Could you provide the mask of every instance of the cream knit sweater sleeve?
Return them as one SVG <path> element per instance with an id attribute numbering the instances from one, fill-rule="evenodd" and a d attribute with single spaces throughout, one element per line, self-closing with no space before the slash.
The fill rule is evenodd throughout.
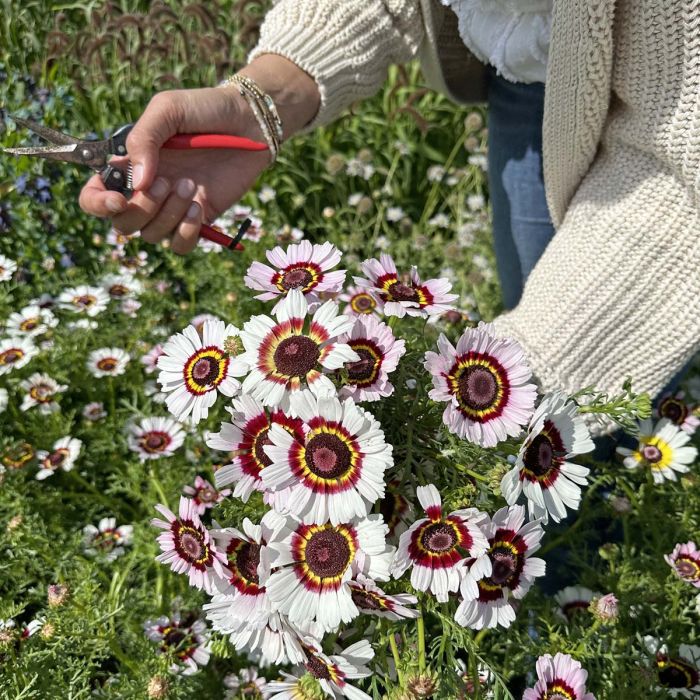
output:
<path id="1" fill-rule="evenodd" d="M 262 26 L 259 42 L 249 56 L 249 61 L 263 53 L 279 54 L 295 63 L 315 79 L 321 95 L 321 105 L 318 113 L 307 129 L 330 122 L 354 101 L 376 94 L 386 79 L 388 67 L 394 63 L 406 63 L 416 56 L 424 35 L 424 28 L 419 0 L 279 0 L 268 13 Z"/>

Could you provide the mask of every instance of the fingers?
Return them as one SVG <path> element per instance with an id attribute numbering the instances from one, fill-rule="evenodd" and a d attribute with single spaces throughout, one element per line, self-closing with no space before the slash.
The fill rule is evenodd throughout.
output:
<path id="1" fill-rule="evenodd" d="M 182 100 L 178 91 L 167 91 L 154 95 L 144 112 L 132 129 L 127 139 L 127 151 L 133 164 L 133 181 L 134 189 L 143 191 L 148 189 L 153 182 L 157 170 L 159 150 L 165 141 L 171 136 L 177 133 L 183 117 Z"/>
<path id="2" fill-rule="evenodd" d="M 81 191 L 79 198 L 79 205 L 86 213 L 100 217 L 112 217 L 126 210 L 128 203 L 127 199 L 121 193 L 106 190 L 103 182 L 97 173 L 90 178 Z"/>
<path id="3" fill-rule="evenodd" d="M 133 233 L 146 227 L 156 216 L 171 191 L 171 184 L 166 178 L 158 177 L 147 192 L 136 192 L 129 202 L 128 208 L 122 213 L 113 217 L 113 224 L 116 229 L 125 233 Z"/>
<path id="4" fill-rule="evenodd" d="M 178 227 L 172 239 L 171 248 L 175 253 L 181 255 L 188 254 L 196 247 L 202 222 L 202 208 L 197 201 L 193 201 L 188 209 L 185 217 Z"/>
<path id="5" fill-rule="evenodd" d="M 141 230 L 142 239 L 150 243 L 156 243 L 162 240 L 178 228 L 182 219 L 186 216 L 195 194 L 195 183 L 190 178 L 184 178 L 177 182 L 174 189 L 160 206 L 158 212 Z"/>

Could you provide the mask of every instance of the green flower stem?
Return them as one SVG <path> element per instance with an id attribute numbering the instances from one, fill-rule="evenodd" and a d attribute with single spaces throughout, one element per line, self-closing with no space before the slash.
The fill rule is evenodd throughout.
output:
<path id="1" fill-rule="evenodd" d="M 169 505 L 168 500 L 163 489 L 162 485 L 159 480 L 155 472 L 155 468 L 151 465 L 149 469 L 149 477 L 150 481 L 154 488 L 158 496 L 161 503 L 166 507 L 172 510 Z"/>
<path id="2" fill-rule="evenodd" d="M 395 635 L 390 629 L 388 633 L 389 644 L 391 649 L 396 669 L 398 680 L 400 685 L 403 686 L 404 682 L 404 678 L 402 673 L 400 669 L 400 658 L 396 642 Z"/>
<path id="3" fill-rule="evenodd" d="M 421 614 L 417 621 L 418 652 L 419 656 L 418 655 L 419 672 L 424 672 L 426 668 L 426 658 L 425 635 L 425 626 L 422 608 L 421 605 Z"/>
<path id="4" fill-rule="evenodd" d="M 110 418 L 113 422 L 116 421 L 116 400 L 115 395 L 114 382 L 113 377 L 109 376 L 108 378 L 108 391 L 110 414 Z"/>

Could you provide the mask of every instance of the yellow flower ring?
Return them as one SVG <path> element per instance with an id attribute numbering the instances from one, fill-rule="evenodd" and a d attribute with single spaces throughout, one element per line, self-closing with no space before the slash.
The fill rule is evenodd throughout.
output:
<path id="1" fill-rule="evenodd" d="M 59 448 L 48 455 L 41 461 L 41 466 L 46 469 L 55 470 L 61 467 L 61 466 L 71 454 L 67 448 Z"/>
<path id="2" fill-rule="evenodd" d="M 353 561 L 358 549 L 358 544 L 354 528 L 348 525 L 342 524 L 335 526 L 328 523 L 324 525 L 300 525 L 292 536 L 291 547 L 295 574 L 302 584 L 309 590 L 316 592 L 340 589 L 345 573 Z"/>
<path id="3" fill-rule="evenodd" d="M 560 679 L 555 679 L 554 681 L 547 684 L 547 688 L 544 694 L 540 696 L 542 700 L 577 700 L 578 697 L 574 690 L 564 681 Z"/>
<path id="4" fill-rule="evenodd" d="M 386 597 L 373 591 L 362 588 L 357 588 L 353 585 L 351 588 L 351 596 L 353 601 L 359 609 L 363 610 L 382 611 L 393 611 L 396 605 Z"/>
<path id="5" fill-rule="evenodd" d="M 208 346 L 197 351 L 188 359 L 183 369 L 183 375 L 187 391 L 195 396 L 199 396 L 213 390 L 226 378 L 230 359 L 221 348 L 214 346 Z"/>
<path id="6" fill-rule="evenodd" d="M 7 365 L 11 365 L 16 363 L 24 357 L 25 353 L 21 348 L 8 348 L 0 353 L 0 366 Z"/>
<path id="7" fill-rule="evenodd" d="M 95 296 L 87 294 L 83 295 L 77 296 L 72 299 L 73 305 L 78 307 L 82 309 L 86 309 L 92 307 L 96 303 L 97 299 Z"/>
<path id="8" fill-rule="evenodd" d="M 163 639 L 161 648 L 163 652 L 174 652 L 179 660 L 184 661 L 190 657 L 197 648 L 197 643 L 192 634 L 188 629 L 184 629 L 178 626 L 170 625 L 160 629 Z M 182 648 L 184 644 L 185 648 Z"/>
<path id="9" fill-rule="evenodd" d="M 332 663 L 328 664 L 321 658 L 316 656 L 311 649 L 307 654 L 307 660 L 304 665 L 307 671 L 315 678 L 329 681 L 335 684 L 341 688 L 346 685 L 345 679 L 345 675 L 337 665 Z M 306 695 L 298 697 L 308 697 Z"/>
<path id="10" fill-rule="evenodd" d="M 349 303 L 353 311 L 358 314 L 371 314 L 377 306 L 376 300 L 368 293 L 364 292 L 360 292 L 352 296 Z"/>
<path id="11" fill-rule="evenodd" d="M 412 533 L 408 549 L 409 555 L 415 563 L 433 569 L 444 569 L 453 567 L 461 560 L 468 556 L 468 551 L 473 544 L 473 539 L 459 517 L 449 516 L 437 520 L 431 519 L 427 520 Z"/>
<path id="12" fill-rule="evenodd" d="M 700 560 L 693 558 L 693 556 L 688 554 L 680 554 L 676 559 L 674 563 L 674 567 L 680 578 L 686 581 L 693 582 L 700 581 Z"/>
<path id="13" fill-rule="evenodd" d="M 32 386 L 29 391 L 29 394 L 32 399 L 38 403 L 51 403 L 53 396 L 53 389 L 48 385 L 43 383 Z"/>
<path id="14" fill-rule="evenodd" d="M 500 416 L 508 402 L 510 387 L 506 370 L 495 358 L 488 354 L 474 351 L 470 351 L 462 355 L 459 355 L 449 372 L 445 377 L 450 391 L 456 399 L 460 413 L 474 422 L 485 423 Z"/>
<path id="15" fill-rule="evenodd" d="M 201 571 L 205 571 L 207 567 L 212 565 L 214 559 L 209 546 L 206 542 L 202 529 L 195 526 L 193 522 L 189 520 L 176 520 L 172 521 L 171 530 L 173 535 L 174 547 L 179 556 L 193 567 Z"/>
<path id="16" fill-rule="evenodd" d="M 291 289 L 297 289 L 303 292 L 307 292 L 313 289 L 322 281 L 324 276 L 320 267 L 312 262 L 306 261 L 290 265 L 278 272 L 276 272 L 271 281 L 277 287 L 279 291 L 285 294 Z"/>
<path id="17" fill-rule="evenodd" d="M 497 531 L 494 537 L 489 540 L 490 546 L 488 552 L 492 565 L 492 575 L 478 581 L 479 593 L 478 601 L 483 602 L 489 602 L 503 598 L 503 588 L 515 589 L 519 584 L 525 561 L 527 546 L 523 538 L 514 531 L 502 529 Z"/>
<path id="18" fill-rule="evenodd" d="M 379 375 L 384 357 L 384 354 L 380 347 L 370 339 L 362 338 L 355 340 L 351 339 L 347 341 L 348 345 L 360 356 L 360 360 L 354 362 L 346 363 L 345 367 L 348 372 L 348 383 L 359 388 L 372 386 Z"/>
<path id="19" fill-rule="evenodd" d="M 353 487 L 361 477 L 363 456 L 358 444 L 351 434 L 337 421 L 326 421 L 322 418 L 314 418 L 309 424 L 311 429 L 304 442 L 297 441 L 291 446 L 289 460 L 292 473 L 311 490 L 322 495 L 338 493 Z"/>
<path id="20" fill-rule="evenodd" d="M 265 337 L 259 347 L 257 368 L 265 375 L 267 380 L 287 386 L 292 392 L 300 388 L 302 378 L 312 382 L 320 373 L 317 367 L 330 351 L 332 346 L 321 347 L 329 338 L 327 331 L 320 325 L 312 322 L 308 334 L 302 334 L 304 318 L 293 318 L 276 325 Z"/>
<path id="21" fill-rule="evenodd" d="M 700 674 L 695 667 L 681 659 L 675 658 L 670 658 L 662 654 L 657 656 L 658 677 L 660 682 L 663 687 L 674 688 L 684 688 L 689 689 L 695 687 L 700 681 Z"/>
<path id="22" fill-rule="evenodd" d="M 28 332 L 34 330 L 39 325 L 40 319 L 39 317 L 33 317 L 24 320 L 20 325 L 19 329 L 24 332 Z"/>
<path id="23" fill-rule="evenodd" d="M 384 302 L 413 302 L 417 303 L 419 308 L 423 308 L 433 303 L 433 296 L 426 286 L 422 285 L 405 284 L 399 280 L 395 273 L 390 273 L 379 277 L 374 284 L 380 290 L 380 294 Z"/>
<path id="24" fill-rule="evenodd" d="M 543 488 L 548 488 L 552 486 L 560 474 L 560 467 L 564 460 L 563 456 L 566 450 L 559 431 L 551 421 L 546 420 L 542 429 L 529 443 L 525 449 L 523 457 L 523 466 L 520 471 L 519 477 L 521 481 L 539 482 Z"/>
<path id="25" fill-rule="evenodd" d="M 117 366 L 118 362 L 116 358 L 110 357 L 100 358 L 96 364 L 96 367 L 100 370 L 106 372 L 110 372 L 114 371 Z"/>
<path id="26" fill-rule="evenodd" d="M 233 537 L 226 548 L 228 563 L 227 567 L 231 574 L 229 581 L 240 593 L 255 596 L 265 592 L 265 587 L 259 585 L 259 579 L 257 571 L 260 558 L 260 544 Z"/>

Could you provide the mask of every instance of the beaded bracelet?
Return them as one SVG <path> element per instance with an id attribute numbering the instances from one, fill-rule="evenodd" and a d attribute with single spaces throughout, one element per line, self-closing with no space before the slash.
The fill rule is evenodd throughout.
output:
<path id="1" fill-rule="evenodd" d="M 258 85 L 249 77 L 238 74 L 234 75 L 220 83 L 219 87 L 226 87 L 230 85 L 235 85 L 249 106 L 258 124 L 269 149 L 271 157 L 271 163 L 275 161 L 279 152 L 283 136 L 283 126 L 274 102 L 268 94 L 262 91 Z"/>

